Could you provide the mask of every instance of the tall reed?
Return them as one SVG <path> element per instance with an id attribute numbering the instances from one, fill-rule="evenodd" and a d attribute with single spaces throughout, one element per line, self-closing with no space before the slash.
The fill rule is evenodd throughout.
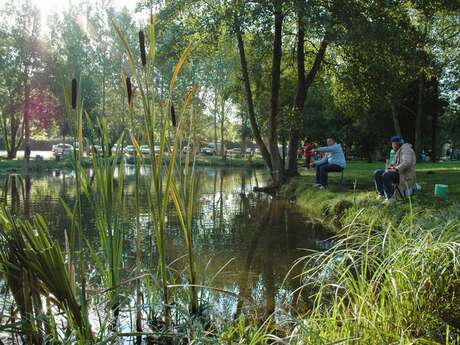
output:
<path id="1" fill-rule="evenodd" d="M 135 204 L 136 212 L 135 210 L 136 228 L 135 234 L 136 242 L 136 273 L 137 277 L 136 282 L 136 332 L 142 332 L 142 314 L 141 309 L 142 295 L 141 286 L 142 286 L 140 278 L 141 274 L 141 235 L 140 212 L 140 194 L 141 182 L 140 178 L 141 158 L 142 156 L 138 146 L 135 146 L 137 159 L 135 159 Z M 130 122 L 130 134 L 133 139 L 131 140 L 137 143 L 134 138 L 135 128 L 133 109 L 133 93 L 131 81 L 129 77 L 125 77 L 123 72 L 122 80 L 126 80 L 126 86 L 128 102 L 128 107 Z M 145 45 L 142 50 L 145 50 Z M 152 315 L 155 313 L 152 310 Z M 153 309 L 153 304 L 151 308 Z"/>
<path id="2" fill-rule="evenodd" d="M 93 262 L 98 269 L 106 288 L 109 292 L 110 298 L 110 308 L 116 323 L 119 314 L 120 302 L 120 290 L 123 248 L 124 226 L 122 220 L 122 214 L 125 204 L 124 180 L 125 176 L 124 161 L 119 159 L 119 151 L 112 158 L 109 148 L 108 132 L 106 128 L 104 119 L 97 119 L 95 125 L 90 117 L 86 116 L 86 124 L 92 135 L 93 144 L 98 143 L 102 148 L 102 155 L 95 152 L 92 156 L 92 177 L 82 171 L 85 187 L 85 195 L 95 213 L 96 227 L 98 232 L 102 255 L 100 257 L 89 242 L 87 245 L 90 251 Z M 118 161 L 122 162 L 117 166 Z M 123 141 L 121 137 L 119 143 Z"/>
<path id="3" fill-rule="evenodd" d="M 47 314 L 42 310 L 41 297 L 46 296 L 49 304 L 50 300 L 66 317 L 68 329 L 75 330 L 78 344 L 91 344 L 94 339 L 85 309 L 78 301 L 78 296 L 74 285 L 69 267 L 65 262 L 65 256 L 57 242 L 51 240 L 44 219 L 39 216 L 35 217 L 33 223 L 14 218 L 7 211 L 2 210 L 0 214 L 0 235 L 2 248 L 0 256 L 0 264 L 7 276 L 9 286 L 20 309 L 23 326 L 22 331 L 28 339 L 26 343 L 41 344 L 45 338 L 50 338 L 53 334 L 42 333 L 56 323 L 52 314 Z M 43 319 L 46 326 L 40 326 Z"/>
<path id="4" fill-rule="evenodd" d="M 178 173 L 174 175 L 174 182 L 171 186 L 171 194 L 179 221 L 183 232 L 186 244 L 189 269 L 189 280 L 191 292 L 190 296 L 191 298 L 191 314 L 195 316 L 198 312 L 198 294 L 196 290 L 197 283 L 196 278 L 194 258 L 193 248 L 192 223 L 194 210 L 195 184 L 196 186 L 195 173 L 195 160 L 193 159 L 191 170 L 190 167 L 190 153 L 188 149 L 183 170 L 183 173 Z M 172 104 L 170 108 L 171 116 L 171 122 L 175 127 L 176 117 L 174 107 Z M 193 130 L 193 117 L 191 116 L 188 141 L 190 144 Z M 188 103 L 195 90 L 192 90 L 186 99 L 186 103 Z M 179 147 L 181 147 L 182 137 L 179 137 Z M 183 118 L 184 114 L 180 116 Z"/>
<path id="5" fill-rule="evenodd" d="M 148 52 L 144 61 L 145 51 L 145 37 L 142 30 L 139 35 L 141 55 L 141 72 L 138 71 L 137 65 L 125 36 L 114 23 L 114 26 L 127 54 L 131 74 L 134 78 L 140 93 L 143 111 L 145 141 L 149 143 L 151 176 L 147 183 L 147 196 L 152 220 L 152 224 L 157 246 L 163 301 L 163 310 L 165 327 L 169 328 L 171 324 L 170 295 L 168 285 L 168 268 L 165 244 L 166 216 L 172 192 L 175 200 L 183 196 L 173 192 L 175 177 L 180 170 L 177 166 L 176 158 L 180 150 L 180 146 L 184 134 L 185 118 L 190 101 L 194 93 L 194 88 L 188 93 L 183 103 L 180 119 L 171 142 L 168 142 L 169 134 L 172 130 L 171 126 L 176 124 L 163 121 L 158 129 L 157 118 L 157 108 L 154 101 L 154 97 L 150 93 L 152 86 L 151 78 L 155 53 L 155 38 L 154 23 L 150 22 L 147 29 L 149 42 Z M 169 97 L 172 101 L 175 82 L 186 59 L 189 49 L 186 49 L 177 64 L 170 83 Z M 132 143 L 136 148 L 136 152 L 139 152 L 139 141 L 135 134 L 139 132 L 134 126 L 134 121 L 132 121 L 131 136 Z M 186 242 L 190 252 L 192 243 L 190 239 L 186 237 Z M 196 302 L 196 290 L 193 286 L 193 299 Z M 159 145 L 159 152 L 155 152 L 155 145 L 158 141 Z M 175 210 L 182 211 L 186 210 L 182 207 Z M 189 270 L 193 273 L 193 264 Z M 195 311 L 197 303 L 193 302 Z M 169 107 L 170 117 L 172 114 Z"/>
<path id="6" fill-rule="evenodd" d="M 29 337 L 28 343 L 39 344 L 47 339 L 80 344 L 91 344 L 103 340 L 107 343 L 121 335 L 116 326 L 120 311 L 123 305 L 123 291 L 130 281 L 122 281 L 125 226 L 122 221 L 122 211 L 126 202 L 124 161 L 120 163 L 120 152 L 111 158 L 107 127 L 104 119 L 95 118 L 84 111 L 82 98 L 78 95 L 78 82 L 73 78 L 70 92 L 66 84 L 64 88 L 64 98 L 67 118 L 73 134 L 73 164 L 75 172 L 76 193 L 75 202 L 71 205 L 63 204 L 66 212 L 71 220 L 70 232 L 66 238 L 65 250 L 56 242 L 50 239 L 44 219 L 37 215 L 32 223 L 13 218 L 6 211 L 0 212 L 0 265 L 15 299 L 21 309 L 22 333 Z M 182 143 L 188 131 L 190 143 L 193 127 L 193 118 L 187 123 L 188 109 L 197 87 L 192 86 L 183 99 L 175 99 L 174 86 L 190 48 L 184 51 L 172 74 L 166 108 L 156 105 L 153 92 L 152 72 L 155 53 L 153 20 L 148 27 L 147 34 L 139 33 L 141 56 L 140 72 L 123 33 L 114 25 L 128 56 L 131 77 L 122 79 L 126 82 L 130 117 L 129 139 L 136 149 L 135 168 L 136 228 L 135 232 L 136 330 L 137 335 L 143 334 L 141 306 L 142 301 L 141 280 L 142 272 L 141 251 L 142 231 L 140 219 L 140 192 L 143 188 L 146 192 L 157 256 L 147 266 L 146 293 L 150 302 L 161 294 L 165 332 L 169 337 L 172 324 L 171 308 L 174 287 L 167 282 L 179 279 L 169 270 L 166 249 L 166 236 L 168 211 L 173 206 L 183 232 L 186 246 L 190 289 L 190 313 L 194 315 L 199 312 L 195 267 L 193 252 L 192 223 L 195 188 L 194 161 L 188 152 L 184 163 L 179 158 Z M 100 319 L 97 336 L 93 332 L 89 321 L 90 309 L 88 303 L 93 290 L 88 288 L 93 281 L 89 281 L 89 264 L 95 267 L 104 286 L 104 295 L 108 295 L 108 305 L 113 322 L 108 334 L 105 326 L 107 318 Z M 87 205 L 94 213 L 99 242 L 97 247 L 84 238 L 83 205 Z M 148 142 L 150 149 L 150 177 L 144 181 L 140 178 L 141 164 L 145 163 L 138 143 Z M 95 150 L 91 159 L 91 168 L 88 172 L 83 163 L 83 147 L 88 143 L 102 145 L 102 156 Z M 133 83 L 137 88 L 142 106 L 142 120 L 139 127 L 135 107 Z M 65 318 L 65 325 L 61 328 L 54 315 L 55 311 L 62 312 Z M 171 121 L 158 121 L 157 112 L 163 112 L 163 118 L 169 117 Z M 150 315 L 154 315 L 155 303 L 149 306 Z M 159 270 L 159 283 L 153 280 Z M 159 152 L 154 152 L 157 142 L 160 148 Z M 84 139 L 83 129 L 90 134 Z M 123 136 L 117 143 L 123 143 Z"/>
<path id="7" fill-rule="evenodd" d="M 68 268 L 71 275 L 71 281 L 76 292 L 79 288 L 79 301 L 86 317 L 88 316 L 86 286 L 86 270 L 84 256 L 84 245 L 82 229 L 82 195 L 85 188 L 84 184 L 86 172 L 82 167 L 83 147 L 83 122 L 84 112 L 81 100 L 79 97 L 77 80 L 72 78 L 70 96 L 67 88 L 67 84 L 63 82 L 64 96 L 64 102 L 67 120 L 72 132 L 73 157 L 72 161 L 76 178 L 76 197 L 72 210 L 62 199 L 62 203 L 71 221 L 71 223 L 68 258 Z M 76 271 L 76 267 L 78 267 L 78 283 L 75 277 Z M 84 321 L 89 324 L 88 320 Z"/>
<path id="8" fill-rule="evenodd" d="M 446 222 L 444 217 L 437 216 L 438 221 L 431 225 L 432 220 L 425 222 L 413 213 L 397 224 L 379 222 L 375 210 L 361 210 L 354 214 L 354 218 L 343 230 L 335 245 L 328 251 L 300 259 L 299 264 L 305 263 L 305 269 L 302 275 L 305 291 L 316 291 L 311 297 L 314 302 L 313 309 L 301 320 L 295 321 L 298 325 L 290 335 L 290 343 L 295 344 L 311 343 L 320 344 L 329 342 L 371 344 L 445 344 L 455 344 L 460 340 L 459 325 L 460 314 L 455 306 L 460 300 L 460 264 L 459 260 L 460 246 L 458 231 L 460 223 L 456 221 Z"/>

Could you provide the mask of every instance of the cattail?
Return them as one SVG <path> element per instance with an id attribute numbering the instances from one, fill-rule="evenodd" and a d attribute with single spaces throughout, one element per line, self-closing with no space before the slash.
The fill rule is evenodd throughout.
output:
<path id="1" fill-rule="evenodd" d="M 132 104 L 132 86 L 131 81 L 129 77 L 127 77 L 126 80 L 126 84 L 128 99 L 128 104 L 131 108 Z"/>
<path id="2" fill-rule="evenodd" d="M 71 89 L 72 95 L 72 109 L 75 109 L 77 105 L 77 82 L 75 78 L 73 78 L 72 81 L 72 91 Z"/>
<path id="3" fill-rule="evenodd" d="M 175 128 L 176 126 L 176 118 L 175 109 L 173 103 L 171 103 L 170 110 L 171 114 L 171 118 L 172 124 Z"/>
<path id="4" fill-rule="evenodd" d="M 141 29 L 139 32 L 139 38 L 140 52 L 142 64 L 144 67 L 146 64 L 146 57 L 145 42 L 145 38 L 144 33 Z"/>

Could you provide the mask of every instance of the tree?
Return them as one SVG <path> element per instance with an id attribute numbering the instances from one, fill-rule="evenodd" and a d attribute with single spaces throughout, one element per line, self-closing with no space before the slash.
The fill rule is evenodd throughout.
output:
<path id="1" fill-rule="evenodd" d="M 14 3 L 6 3 L 0 12 L 0 37 L 2 41 L 2 53 L 0 58 L 1 74 L 0 81 L 2 82 L 0 90 L 1 106 L 1 127 L 8 158 L 13 159 L 22 143 L 24 132 L 25 136 L 25 157 L 28 161 L 30 154 L 30 99 L 33 87 L 34 77 L 40 62 L 38 51 L 39 15 L 38 9 L 25 0 Z"/>
<path id="2" fill-rule="evenodd" d="M 60 103 L 59 104 L 61 129 L 63 137 L 69 133 L 69 129 L 71 125 L 65 117 L 64 95 L 63 94 L 64 86 L 68 85 L 73 78 L 77 79 L 79 87 L 79 97 L 84 102 L 87 113 L 93 116 L 97 113 L 97 106 L 101 97 L 101 89 L 97 77 L 100 73 L 90 35 L 92 28 L 87 21 L 87 16 L 83 16 L 82 13 L 90 15 L 89 8 L 80 3 L 77 6 L 71 7 L 62 13 L 53 15 L 48 25 L 50 27 L 48 40 L 50 45 L 50 60 L 49 71 L 54 87 L 53 91 Z"/>
<path id="3" fill-rule="evenodd" d="M 288 161 L 287 174 L 292 176 L 297 174 L 297 151 L 300 141 L 300 129 L 304 120 L 304 106 L 308 90 L 312 85 L 315 79 L 325 55 L 328 44 L 327 30 L 322 39 L 318 50 L 315 55 L 314 61 L 306 78 L 305 73 L 305 15 L 305 2 L 302 0 L 296 0 L 295 5 L 297 20 L 297 47 L 296 51 L 297 63 L 297 92 L 295 97 L 294 110 L 294 117 L 289 136 L 289 142 Z"/>

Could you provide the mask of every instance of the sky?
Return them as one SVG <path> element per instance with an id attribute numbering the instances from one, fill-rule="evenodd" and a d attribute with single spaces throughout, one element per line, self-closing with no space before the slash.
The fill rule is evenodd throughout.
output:
<path id="1" fill-rule="evenodd" d="M 73 5 L 75 5 L 81 2 L 90 3 L 102 2 L 100 0 L 30 0 L 36 4 L 41 13 L 42 19 L 41 33 L 44 34 L 48 33 L 47 27 L 48 17 L 54 13 L 59 13 Z M 132 13 L 134 18 L 137 18 L 141 16 L 141 14 L 136 15 L 134 12 L 137 0 L 111 0 L 112 4 L 117 8 L 121 8 L 125 7 Z M 0 0 L 0 4 L 5 1 L 12 1 L 10 0 Z M 109 0 L 105 0 L 108 2 Z"/>
<path id="2" fill-rule="evenodd" d="M 45 18 L 49 15 L 55 12 L 59 12 L 66 8 L 71 4 L 74 4 L 80 2 L 77 0 L 34 0 L 38 7 L 41 11 L 43 17 Z M 119 8 L 126 6 L 129 10 L 134 11 L 135 5 L 137 1 L 135 0 L 113 0 L 114 5 Z M 94 0 L 89 0 L 90 4 Z M 5 0 L 0 0 L 0 2 L 3 1 Z"/>

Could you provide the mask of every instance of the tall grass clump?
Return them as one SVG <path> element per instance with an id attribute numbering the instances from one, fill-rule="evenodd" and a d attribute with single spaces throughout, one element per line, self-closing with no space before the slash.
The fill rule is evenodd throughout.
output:
<path id="1" fill-rule="evenodd" d="M 156 247 L 158 253 L 159 277 L 162 293 L 163 319 L 166 330 L 171 326 L 171 307 L 168 266 L 165 239 L 167 212 L 172 198 L 176 207 L 176 211 L 179 218 L 185 221 L 180 223 L 186 227 L 192 222 L 187 219 L 187 215 L 191 217 L 191 206 L 188 202 L 188 198 L 194 190 L 187 186 L 193 185 L 193 178 L 184 178 L 183 171 L 188 172 L 188 159 L 186 163 L 186 167 L 180 166 L 177 160 L 185 131 L 185 117 L 188 112 L 188 108 L 195 91 L 194 86 L 185 96 L 180 114 L 179 122 L 176 124 L 176 114 L 172 104 L 174 96 L 174 86 L 182 66 L 185 62 L 189 49 L 185 50 L 174 69 L 170 84 L 169 91 L 168 107 L 156 107 L 152 93 L 151 95 L 152 85 L 150 78 L 152 74 L 155 54 L 154 25 L 151 21 L 148 27 L 147 37 L 149 41 L 148 52 L 146 50 L 145 34 L 141 31 L 139 35 L 139 41 L 141 64 L 139 69 L 125 35 L 114 24 L 115 28 L 128 56 L 129 71 L 135 81 L 141 98 L 143 114 L 143 131 L 139 130 L 131 120 L 130 137 L 138 156 L 142 157 L 139 148 L 139 141 L 146 141 L 150 147 L 150 162 L 151 176 L 146 182 L 146 188 Z M 185 234 L 188 255 L 189 259 L 192 303 L 192 312 L 197 310 L 197 300 L 195 288 L 191 234 L 186 229 Z M 131 84 L 133 80 L 127 79 L 127 95 L 132 95 Z M 128 98 L 131 119 L 133 118 L 133 101 Z M 155 152 L 155 143 L 159 143 L 159 152 Z M 167 116 L 171 118 L 171 122 L 163 120 Z M 159 111 L 162 118 L 157 117 Z M 182 191 L 188 191 L 186 196 Z M 176 188 L 181 191 L 180 195 Z"/>
<path id="2" fill-rule="evenodd" d="M 120 279 L 122 266 L 123 234 L 121 212 L 124 206 L 124 168 L 123 161 L 119 167 L 113 163 L 118 161 L 119 152 L 113 157 L 109 154 L 110 150 L 107 130 L 104 125 L 105 119 L 93 119 L 83 110 L 82 101 L 78 97 L 77 81 L 73 78 L 72 82 L 70 102 L 66 91 L 65 94 L 67 117 L 73 131 L 73 142 L 78 149 L 74 150 L 73 162 L 76 179 L 77 196 L 74 205 L 64 205 L 71 222 L 71 232 L 69 250 L 69 266 L 80 266 L 79 285 L 81 289 L 81 300 L 87 300 L 86 288 L 87 284 L 86 261 L 85 250 L 90 253 L 91 263 L 97 270 L 105 288 L 109 295 L 109 308 L 112 312 L 113 323 L 117 321 L 120 303 Z M 99 248 L 95 248 L 92 244 L 84 240 L 83 230 L 82 207 L 83 202 L 87 203 L 94 212 L 99 241 Z M 98 145 L 102 146 L 102 155 L 95 151 L 91 157 L 90 173 L 82 163 L 84 144 Z M 84 127 L 89 134 L 87 138 L 82 137 Z"/>
<path id="3" fill-rule="evenodd" d="M 184 294 L 173 284 L 184 279 L 181 272 L 171 270 L 170 264 L 183 258 L 169 258 L 166 252 L 166 236 L 168 217 L 177 217 L 183 230 L 188 270 L 186 303 L 190 305 L 189 315 L 196 315 L 199 311 L 192 234 L 192 224 L 195 187 L 194 160 L 189 153 L 184 161 L 180 159 L 180 148 L 185 137 L 191 133 L 193 120 L 189 114 L 189 106 L 196 90 L 194 84 L 182 99 L 174 94 L 174 86 L 190 49 L 185 50 L 172 74 L 167 101 L 155 102 L 152 78 L 155 53 L 153 20 L 148 26 L 146 33 L 139 31 L 140 64 L 136 61 L 124 34 L 113 24 L 127 55 L 129 74 L 120 76 L 127 89 L 130 126 L 118 141 L 119 146 L 129 141 L 135 148 L 135 230 L 132 238 L 127 234 L 132 227 L 121 220 L 127 201 L 125 166 L 121 152 L 112 154 L 105 120 L 84 112 L 84 101 L 78 94 L 78 81 L 73 78 L 70 90 L 64 86 L 64 93 L 67 117 L 73 134 L 74 153 L 72 162 L 75 173 L 76 195 L 73 205 L 62 202 L 71 223 L 63 248 L 49 237 L 44 219 L 37 215 L 32 223 L 13 218 L 5 210 L 0 215 L 0 268 L 20 312 L 20 323 L 10 322 L 10 331 L 26 338 L 24 343 L 39 344 L 44 342 L 86 344 L 115 342 L 119 338 L 149 336 L 152 340 L 165 337 L 169 340 L 186 337 L 187 331 L 179 334 L 180 306 L 173 318 L 171 306 L 181 304 Z M 142 241 L 148 237 L 148 228 L 142 228 L 140 218 L 140 191 L 146 192 L 152 234 L 155 244 L 154 252 L 148 254 L 149 262 L 143 262 Z M 131 304 L 126 303 L 130 297 L 132 282 L 135 282 L 135 329 L 122 334 L 121 313 L 131 314 Z M 97 243 L 90 243 L 85 237 L 86 223 L 83 216 L 83 207 L 93 211 L 98 238 Z M 85 144 L 100 145 L 103 153 L 94 150 L 89 168 L 84 162 L 83 149 Z M 126 242 L 135 239 L 135 268 L 127 267 Z M 141 180 L 140 169 L 143 164 L 150 164 L 150 177 Z M 151 157 L 145 158 L 140 150 L 140 143 L 148 143 Z M 144 309 L 150 319 L 143 323 Z M 154 151 L 157 144 L 161 147 L 158 153 Z M 147 323 L 151 329 L 144 329 Z"/>
<path id="4" fill-rule="evenodd" d="M 103 120 L 99 121 L 96 127 L 93 126 L 91 119 L 87 117 L 88 126 L 92 131 L 101 133 L 98 143 L 102 148 L 102 154 L 93 154 L 92 158 L 91 175 L 82 174 L 85 178 L 85 195 L 95 213 L 96 227 L 99 237 L 100 251 L 103 255 L 98 255 L 91 244 L 87 244 L 91 254 L 92 262 L 98 270 L 110 297 L 109 307 L 112 312 L 113 322 L 117 321 L 119 313 L 121 294 L 120 290 L 122 269 L 123 247 L 123 240 L 125 231 L 123 221 L 123 212 L 125 205 L 124 181 L 125 177 L 124 161 L 119 159 L 120 152 L 116 152 L 114 156 L 109 155 L 109 142 L 106 129 Z M 120 161 L 119 165 L 113 163 Z"/>
<path id="5" fill-rule="evenodd" d="M 381 224 L 373 211 L 362 210 L 354 214 L 354 220 L 343 228 L 331 250 L 300 259 L 296 264 L 304 264 L 302 293 L 315 291 L 309 295 L 313 302 L 313 308 L 299 320 L 295 321 L 296 326 L 287 338 L 291 344 L 327 344 L 331 343 L 358 344 L 456 344 L 460 339 L 460 313 L 457 306 L 460 301 L 460 268 L 459 257 L 460 251 L 458 209 L 455 217 L 446 218 L 431 215 L 436 221 L 425 222 L 417 220 L 416 214 L 411 213 L 398 224 Z"/>
<path id="6" fill-rule="evenodd" d="M 32 223 L 13 218 L 5 209 L 0 212 L 0 266 L 14 299 L 20 314 L 20 325 L 11 324 L 11 333 L 19 333 L 27 344 L 43 344 L 45 340 L 56 343 L 60 341 L 62 334 L 57 331 L 55 315 L 63 314 L 65 321 L 69 339 L 73 339 L 76 344 L 85 344 L 92 343 L 94 339 L 85 309 L 80 303 L 72 273 L 65 261 L 65 254 L 56 241 L 51 240 L 44 219 L 39 216 L 35 217 Z M 46 300 L 46 308 L 42 303 Z"/>

